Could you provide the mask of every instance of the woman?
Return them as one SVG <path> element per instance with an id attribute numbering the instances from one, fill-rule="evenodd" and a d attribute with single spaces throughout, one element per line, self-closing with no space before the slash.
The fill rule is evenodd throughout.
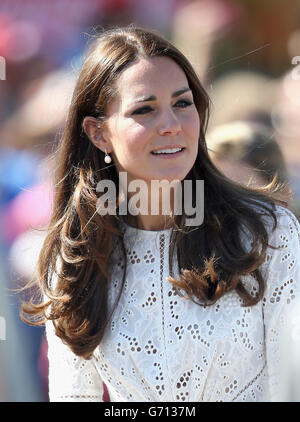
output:
<path id="1" fill-rule="evenodd" d="M 44 302 L 23 307 L 24 312 L 40 319 L 34 323 L 46 323 L 49 352 L 49 377 L 50 401 L 101 401 L 104 382 L 112 401 L 261 401 L 277 399 L 279 389 L 279 332 L 299 291 L 299 226 L 291 211 L 274 203 L 271 191 L 246 188 L 232 182 L 219 172 L 209 159 L 205 142 L 209 100 L 190 64 L 178 50 L 157 34 L 131 26 L 105 32 L 94 40 L 79 76 L 58 154 L 54 210 L 48 233 L 39 258 L 38 273 Z M 164 179 L 189 193 L 183 182 L 193 181 L 192 194 L 181 197 L 194 207 L 197 199 L 197 181 L 204 180 L 204 219 L 196 226 L 187 224 L 186 206 L 180 215 L 174 212 L 174 194 L 168 198 L 170 213 L 123 212 L 124 196 L 119 195 L 115 208 L 112 189 L 108 197 L 108 214 L 99 206 L 99 183 L 110 180 L 123 195 L 127 188 L 128 210 L 134 192 L 129 189 L 130 182 L 142 180 L 140 203 L 152 198 L 151 181 Z M 158 201 L 161 206 L 164 197 L 160 189 Z M 122 172 L 128 179 L 119 179 Z"/>

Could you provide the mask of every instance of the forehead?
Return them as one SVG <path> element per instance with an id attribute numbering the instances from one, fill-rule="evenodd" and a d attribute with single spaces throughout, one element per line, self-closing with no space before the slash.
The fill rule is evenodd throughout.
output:
<path id="1" fill-rule="evenodd" d="M 153 58 L 140 58 L 123 71 L 118 79 L 116 84 L 118 93 L 123 97 L 132 98 L 140 94 L 157 94 L 163 90 L 175 91 L 188 86 L 188 80 L 182 68 L 173 60 L 167 57 L 155 57 Z"/>

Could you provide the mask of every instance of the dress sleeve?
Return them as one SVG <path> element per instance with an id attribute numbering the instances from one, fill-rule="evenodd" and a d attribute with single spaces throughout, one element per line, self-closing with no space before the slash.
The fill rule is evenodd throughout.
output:
<path id="1" fill-rule="evenodd" d="M 274 232 L 270 236 L 269 243 L 273 246 L 279 247 L 279 249 L 268 248 L 268 251 L 265 264 L 263 269 L 266 282 L 266 288 L 263 300 L 263 312 L 265 332 L 266 361 L 269 379 L 269 385 L 270 401 L 282 401 L 282 390 L 281 379 L 283 366 L 282 345 L 286 331 L 289 329 L 289 323 L 291 314 L 295 311 L 295 305 L 299 303 L 300 293 L 300 225 L 293 213 L 279 206 L 278 221 L 278 225 Z"/>
<path id="2" fill-rule="evenodd" d="M 48 347 L 49 375 L 49 398 L 50 402 L 86 402 L 90 401 L 97 402 L 103 401 L 103 395 L 104 389 L 102 381 L 95 365 L 95 361 L 93 357 L 89 360 L 79 357 L 72 352 L 68 346 L 64 344 L 61 340 L 55 333 L 53 324 L 50 320 L 46 322 L 46 332 Z"/>

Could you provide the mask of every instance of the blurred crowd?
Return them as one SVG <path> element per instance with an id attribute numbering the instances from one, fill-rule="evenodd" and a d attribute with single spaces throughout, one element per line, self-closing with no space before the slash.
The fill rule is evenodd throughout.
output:
<path id="1" fill-rule="evenodd" d="M 47 349 L 43 327 L 25 325 L 19 318 L 20 298 L 14 291 L 35 277 L 35 265 L 52 209 L 53 154 L 59 142 L 77 73 L 90 38 L 98 31 L 113 26 L 134 23 L 147 28 L 158 30 L 177 45 L 192 62 L 211 98 L 211 117 L 208 129 L 208 147 L 216 163 L 227 175 L 240 183 L 262 185 L 269 183 L 275 174 L 286 186 L 287 197 L 296 215 L 300 218 L 300 149 L 298 145 L 300 108 L 300 3 L 296 0 L 274 0 L 267 2 L 256 0 L 110 0 L 1 0 L 0 7 L 0 277 L 0 401 L 47 401 Z"/>

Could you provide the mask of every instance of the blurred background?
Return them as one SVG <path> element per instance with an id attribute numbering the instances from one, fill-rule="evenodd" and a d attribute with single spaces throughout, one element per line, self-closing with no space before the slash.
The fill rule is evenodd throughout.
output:
<path id="1" fill-rule="evenodd" d="M 19 318 L 20 297 L 12 292 L 34 276 L 35 264 L 44 234 L 39 228 L 47 227 L 52 206 L 51 182 L 53 171 L 52 155 L 59 141 L 77 74 L 90 37 L 98 31 L 112 26 L 134 23 L 147 28 L 158 30 L 175 44 L 192 62 L 212 100 L 211 118 L 208 130 L 208 144 L 213 159 L 228 176 L 242 183 L 266 184 L 276 172 L 292 191 L 291 206 L 299 217 L 300 175 L 300 2 L 295 0 L 53 0 L 0 0 L 0 271 L 0 401 L 47 401 L 47 351 L 43 328 L 25 325 Z"/>

